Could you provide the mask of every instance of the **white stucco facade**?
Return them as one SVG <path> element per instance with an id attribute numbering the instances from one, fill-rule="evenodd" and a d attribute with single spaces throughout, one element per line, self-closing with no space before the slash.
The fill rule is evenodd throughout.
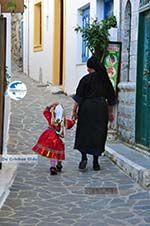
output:
<path id="1" fill-rule="evenodd" d="M 97 18 L 100 20 L 103 19 L 103 0 L 78 0 L 74 1 L 66 0 L 66 16 L 65 14 L 66 20 L 66 40 L 66 47 L 65 51 L 66 59 L 65 84 L 64 88 L 66 93 L 70 95 L 74 93 L 77 85 L 81 77 L 87 73 L 86 68 L 86 64 L 82 63 L 81 54 L 81 46 L 82 44 L 81 39 L 81 35 L 76 33 L 74 30 L 77 24 L 81 25 L 80 18 L 80 10 L 89 5 L 90 7 L 90 20 Z M 120 22 L 119 20 L 120 8 L 120 2 L 119 0 L 115 0 L 114 3 L 114 14 L 117 18 L 118 28 L 111 29 L 110 34 L 110 40 L 113 41 L 117 41 L 118 39 L 118 30 Z"/>
<path id="2" fill-rule="evenodd" d="M 35 52 L 33 49 L 34 29 L 34 0 L 26 0 L 24 4 L 28 7 L 27 8 L 24 13 L 24 32 L 23 41 L 24 45 L 23 54 L 23 68 L 25 73 L 35 80 L 44 83 L 50 83 L 52 79 L 52 62 L 53 42 L 54 18 L 53 13 L 54 1 L 44 0 L 42 1 L 43 7 L 43 29 L 44 27 L 43 34 L 43 49 L 44 50 Z"/>
<path id="3" fill-rule="evenodd" d="M 85 63 L 82 63 L 81 56 L 81 46 L 82 44 L 80 35 L 75 32 L 74 29 L 78 23 L 79 25 L 81 18 L 80 14 L 80 10 L 88 5 L 90 6 L 90 20 L 97 18 L 100 20 L 103 19 L 103 0 L 78 0 L 74 1 L 66 0 L 64 2 L 64 34 L 63 57 L 64 64 L 63 69 L 64 73 L 63 80 L 63 88 L 64 92 L 70 95 L 74 93 L 78 82 L 81 77 L 86 74 L 86 68 Z M 24 14 L 24 51 L 23 62 L 24 72 L 32 78 L 37 81 L 44 83 L 52 83 L 53 79 L 53 66 L 54 68 L 53 59 L 53 53 L 54 37 L 53 32 L 55 28 L 54 25 L 54 1 L 43 0 L 43 15 L 44 25 L 43 36 L 44 38 L 43 51 L 35 52 L 33 50 L 33 42 L 34 20 L 34 0 L 26 0 L 25 3 L 27 7 Z M 119 0 L 114 0 L 114 14 L 117 18 L 118 26 L 119 27 L 120 22 L 119 21 L 120 7 Z M 110 40 L 114 41 L 118 41 L 118 27 L 110 31 Z"/>

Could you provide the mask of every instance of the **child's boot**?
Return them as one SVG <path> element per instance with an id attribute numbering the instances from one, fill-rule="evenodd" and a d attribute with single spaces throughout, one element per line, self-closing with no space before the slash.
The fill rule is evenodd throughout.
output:
<path id="1" fill-rule="evenodd" d="M 56 167 L 50 167 L 50 174 L 53 175 L 57 175 L 57 172 Z"/>
<path id="2" fill-rule="evenodd" d="M 57 172 L 61 172 L 63 167 L 62 164 L 62 162 L 60 161 L 58 161 L 56 167 Z"/>

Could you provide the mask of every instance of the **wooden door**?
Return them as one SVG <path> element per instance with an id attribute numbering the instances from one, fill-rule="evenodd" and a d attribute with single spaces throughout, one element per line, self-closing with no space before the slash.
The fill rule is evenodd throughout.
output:
<path id="1" fill-rule="evenodd" d="M 64 0 L 55 0 L 54 3 L 54 23 L 53 42 L 53 81 L 53 85 L 63 85 L 64 75 L 64 14 Z"/>
<path id="2" fill-rule="evenodd" d="M 139 20 L 139 36 L 138 57 L 138 61 L 137 74 L 138 72 L 137 81 L 137 100 L 136 98 L 137 106 L 137 111 L 136 126 L 137 124 L 136 131 L 136 142 L 147 147 L 149 150 L 150 146 L 150 11 L 149 11 L 140 15 Z"/>
<path id="3" fill-rule="evenodd" d="M 4 95 L 6 82 L 5 77 L 5 67 L 6 49 L 6 18 L 0 17 L 0 155 L 2 155 L 3 147 L 3 134 L 4 116 Z M 0 162 L 0 170 L 2 166 L 2 165 Z"/>

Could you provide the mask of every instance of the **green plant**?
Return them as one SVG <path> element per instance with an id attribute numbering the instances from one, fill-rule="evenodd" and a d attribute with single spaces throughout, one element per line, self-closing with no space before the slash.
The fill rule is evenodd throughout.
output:
<path id="1" fill-rule="evenodd" d="M 6 8 L 11 11 L 14 12 L 14 11 L 17 7 L 16 3 L 12 0 L 8 1 L 6 4 Z"/>
<path id="2" fill-rule="evenodd" d="M 91 24 L 88 24 L 83 28 L 78 25 L 77 26 L 74 30 L 81 33 L 86 46 L 88 47 L 92 54 L 93 55 L 97 57 L 101 60 L 102 60 L 103 56 L 108 45 L 109 39 L 109 29 L 112 28 L 116 27 L 117 25 L 116 17 L 114 16 L 110 16 L 105 19 L 100 21 L 96 20 L 93 20 Z"/>

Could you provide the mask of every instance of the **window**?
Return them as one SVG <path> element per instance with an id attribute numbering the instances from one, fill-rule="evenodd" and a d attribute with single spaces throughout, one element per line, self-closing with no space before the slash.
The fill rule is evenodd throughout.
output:
<path id="1" fill-rule="evenodd" d="M 40 0 L 36 0 L 34 6 L 34 51 L 42 51 L 43 49 L 43 20 L 42 16 L 43 18 L 42 11 L 42 1 Z"/>
<path id="2" fill-rule="evenodd" d="M 96 16 L 98 20 L 99 21 L 103 19 L 104 19 L 104 0 L 97 0 L 96 4 L 97 2 L 96 9 L 97 9 Z"/>
<path id="3" fill-rule="evenodd" d="M 82 26 L 83 28 L 87 26 L 90 22 L 90 7 L 83 9 L 82 12 Z M 89 56 L 89 50 L 87 46 L 86 45 L 86 40 L 85 42 L 83 37 L 82 39 L 82 62 L 86 62 Z"/>
<path id="4" fill-rule="evenodd" d="M 113 15 L 113 0 L 104 0 L 104 18 L 108 18 L 106 17 L 111 16 Z"/>

